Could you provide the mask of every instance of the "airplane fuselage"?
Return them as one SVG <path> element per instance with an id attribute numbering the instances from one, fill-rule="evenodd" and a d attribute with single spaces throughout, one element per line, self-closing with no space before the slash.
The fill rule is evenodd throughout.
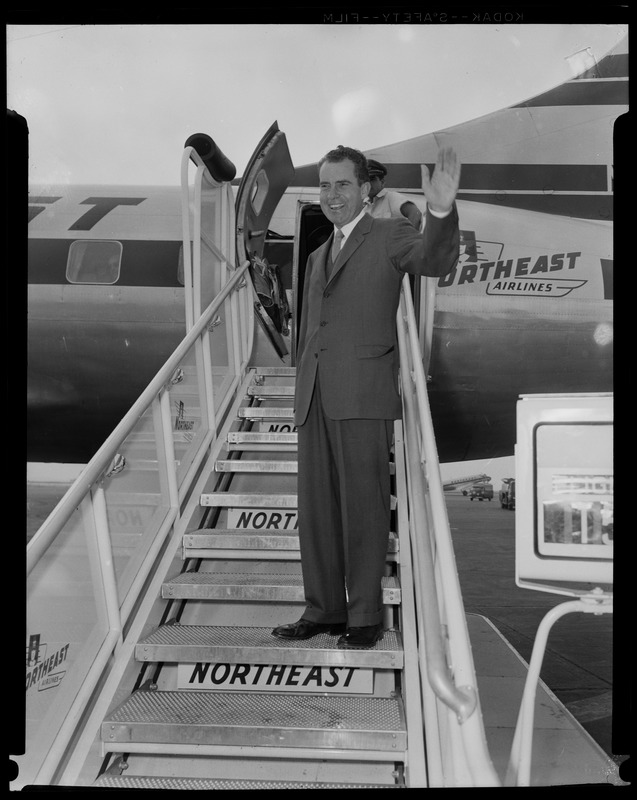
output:
<path id="1" fill-rule="evenodd" d="M 83 462 L 89 459 L 185 334 L 180 204 L 179 190 L 156 187 L 105 188 L 78 187 L 72 191 L 34 195 L 29 243 L 28 452 L 29 461 L 66 461 Z M 460 201 L 461 257 L 454 271 L 436 282 L 431 350 L 428 365 L 429 394 L 441 461 L 498 457 L 513 453 L 516 399 L 523 393 L 611 391 L 612 383 L 612 225 L 551 217 L 543 214 Z M 315 190 L 307 189 L 287 197 L 271 223 L 271 230 L 285 238 L 268 237 L 264 254 L 280 267 L 284 288 L 293 293 L 304 270 L 304 253 L 318 245 L 328 225 L 317 206 Z M 99 277 L 72 271 L 93 246 L 118 257 L 117 270 Z"/>

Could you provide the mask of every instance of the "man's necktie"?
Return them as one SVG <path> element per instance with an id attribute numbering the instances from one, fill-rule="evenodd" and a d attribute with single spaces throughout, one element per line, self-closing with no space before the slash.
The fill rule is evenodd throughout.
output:
<path id="1" fill-rule="evenodd" d="M 336 229 L 334 236 L 334 239 L 332 247 L 332 262 L 335 264 L 341 249 L 342 241 L 343 241 L 344 235 L 340 229 Z"/>

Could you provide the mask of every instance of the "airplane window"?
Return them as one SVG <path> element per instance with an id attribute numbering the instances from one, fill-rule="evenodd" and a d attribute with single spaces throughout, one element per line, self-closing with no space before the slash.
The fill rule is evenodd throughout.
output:
<path id="1" fill-rule="evenodd" d="M 69 282 L 79 284 L 113 284 L 118 280 L 120 271 L 122 248 L 122 244 L 117 241 L 91 241 L 79 240 L 72 243 L 69 249 L 66 277 Z"/>
<path id="2" fill-rule="evenodd" d="M 257 215 L 259 214 L 261 210 L 269 189 L 269 181 L 266 173 L 262 170 L 257 177 L 251 198 L 251 203 L 254 210 Z"/>

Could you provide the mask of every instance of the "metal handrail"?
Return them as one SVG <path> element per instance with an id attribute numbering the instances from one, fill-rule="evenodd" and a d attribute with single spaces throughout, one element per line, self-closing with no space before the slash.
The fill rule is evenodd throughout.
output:
<path id="1" fill-rule="evenodd" d="M 427 662 L 429 681 L 437 696 L 455 712 L 460 722 L 464 722 L 476 708 L 475 692 L 460 690 L 454 683 L 446 660 L 445 646 L 440 623 L 440 610 L 436 593 L 430 589 L 426 602 L 420 603 L 419 611 L 422 616 L 427 637 Z M 407 474 L 411 477 L 410 492 L 413 502 L 410 511 L 413 521 L 412 530 L 421 531 L 426 530 L 426 505 L 423 481 L 419 479 L 421 464 L 419 456 L 413 445 L 419 438 L 414 419 L 420 410 L 414 401 L 412 387 L 408 385 L 414 373 L 409 367 L 404 330 L 403 326 L 399 325 L 399 345 L 405 414 L 406 446 L 409 469 Z M 414 550 L 417 556 L 418 574 L 425 586 L 435 587 L 434 557 L 429 536 L 415 537 Z M 434 527 L 444 523 L 439 514 L 434 513 Z"/>
<path id="2" fill-rule="evenodd" d="M 455 712 L 459 722 L 463 723 L 475 711 L 477 704 L 475 689 L 469 686 L 462 689 L 456 686 L 447 663 L 445 644 L 442 633 L 440 609 L 436 592 L 430 588 L 435 586 L 436 580 L 433 563 L 434 559 L 431 543 L 427 535 L 419 537 L 414 550 L 416 554 L 417 574 L 422 585 L 430 587 L 426 601 L 419 604 L 419 612 L 422 616 L 427 639 L 426 658 L 429 682 L 438 698 Z M 411 479 L 410 486 L 411 514 L 413 521 L 412 530 L 417 531 L 426 530 L 426 503 L 423 482 L 417 479 L 420 472 L 420 462 L 413 446 L 407 445 L 407 457 Z M 406 441 L 413 442 L 418 433 L 412 420 L 407 421 L 415 411 L 413 398 L 406 398 Z"/>
<path id="3" fill-rule="evenodd" d="M 161 368 L 98 451 L 84 468 L 76 480 L 27 545 L 27 575 L 31 572 L 47 549 L 79 505 L 91 486 L 101 479 L 122 443 L 165 386 L 186 355 L 206 329 L 211 319 L 225 300 L 242 281 L 249 267 L 247 260 L 233 275 Z"/>
<path id="4" fill-rule="evenodd" d="M 409 280 L 407 275 L 403 281 L 403 288 L 397 322 L 400 357 L 410 509 L 410 533 L 415 565 L 417 611 L 427 644 L 423 648 L 427 680 L 436 697 L 455 713 L 468 769 L 477 785 L 501 785 L 487 751 L 479 708 L 474 669 L 452 543 L 434 434 Z M 468 680 L 467 684 L 458 687 L 447 661 L 443 624 L 448 626 L 454 673 Z M 431 526 L 436 556 L 441 565 L 440 571 L 446 577 L 437 588 L 433 546 L 428 529 L 427 502 L 431 511 Z M 441 617 L 438 599 L 438 588 L 444 601 L 445 621 Z"/>

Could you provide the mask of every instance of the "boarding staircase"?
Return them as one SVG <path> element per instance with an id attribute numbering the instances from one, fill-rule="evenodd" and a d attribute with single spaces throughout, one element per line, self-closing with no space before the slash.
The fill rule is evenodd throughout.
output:
<path id="1" fill-rule="evenodd" d="M 199 501 L 206 511 L 202 527 L 184 533 L 182 546 L 183 570 L 164 581 L 160 592 L 167 602 L 162 623 L 136 644 L 135 657 L 141 667 L 136 690 L 108 713 L 101 726 L 103 748 L 110 756 L 96 785 L 123 788 L 260 788 L 401 787 L 413 772 L 418 785 L 426 781 L 420 715 L 407 715 L 405 707 L 420 705 L 417 675 L 407 676 L 402 639 L 405 624 L 414 625 L 413 595 L 401 587 L 402 568 L 410 574 L 409 547 L 400 548 L 401 513 L 407 496 L 403 470 L 389 463 L 393 478 L 393 530 L 389 532 L 386 571 L 382 586 L 385 611 L 384 636 L 372 649 L 344 650 L 336 648 L 337 635 L 321 634 L 303 642 L 288 642 L 271 636 L 273 626 L 299 618 L 304 606 L 297 525 L 296 444 L 291 405 L 294 388 L 294 368 L 254 369 L 222 450 Z M 407 718 L 411 717 L 418 730 L 410 733 Z M 415 755 L 410 751 L 411 737 L 416 745 Z M 185 768 L 177 775 L 176 760 Z"/>
<path id="2" fill-rule="evenodd" d="M 70 641 L 72 628 L 58 632 L 55 625 L 83 617 L 82 637 L 67 647 L 66 671 L 50 707 L 34 707 L 24 772 L 27 783 L 120 788 L 190 789 L 499 786 L 487 747 L 438 466 L 413 313 L 406 283 L 398 324 L 404 415 L 395 425 L 391 463 L 392 518 L 383 586 L 385 636 L 370 649 L 340 650 L 335 636 L 323 634 L 301 642 L 282 641 L 271 635 L 273 626 L 298 619 L 304 607 L 296 512 L 296 434 L 293 429 L 294 367 L 240 366 L 239 357 L 248 345 L 232 346 L 233 318 L 246 313 L 245 265 L 233 275 L 28 545 L 30 631 L 37 631 L 42 642 Z M 73 587 L 59 568 L 72 556 L 77 562 Z M 213 342 L 223 328 L 211 324 L 222 311 L 228 334 L 216 350 Z M 238 354 L 233 364 L 218 366 L 220 353 Z M 48 696 L 36 684 L 28 696 L 38 702 Z M 48 613 L 60 595 L 60 612 Z"/>
<path id="3" fill-rule="evenodd" d="M 214 182 L 189 147 L 182 160 L 185 285 L 195 287 L 186 304 L 187 334 L 27 546 L 27 634 L 34 657 L 28 668 L 26 755 L 19 761 L 21 785 L 189 789 L 495 786 L 501 784 L 488 753 L 463 605 L 454 558 L 428 402 L 421 347 L 407 278 L 397 319 L 404 414 L 395 424 L 392 460 L 392 517 L 383 587 L 385 636 L 370 649 L 340 650 L 335 637 L 325 633 L 300 643 L 273 638 L 272 627 L 298 619 L 304 607 L 297 524 L 296 441 L 291 410 L 295 369 L 263 354 L 271 351 L 254 321 L 256 304 L 247 261 L 237 266 L 232 245 L 233 215 L 221 213 L 216 240 L 203 222 L 233 203 L 229 185 Z M 186 169 L 189 158 L 198 162 L 194 204 L 190 199 Z M 207 271 L 216 287 L 214 298 L 199 288 Z M 186 222 L 194 206 L 195 227 Z"/>

